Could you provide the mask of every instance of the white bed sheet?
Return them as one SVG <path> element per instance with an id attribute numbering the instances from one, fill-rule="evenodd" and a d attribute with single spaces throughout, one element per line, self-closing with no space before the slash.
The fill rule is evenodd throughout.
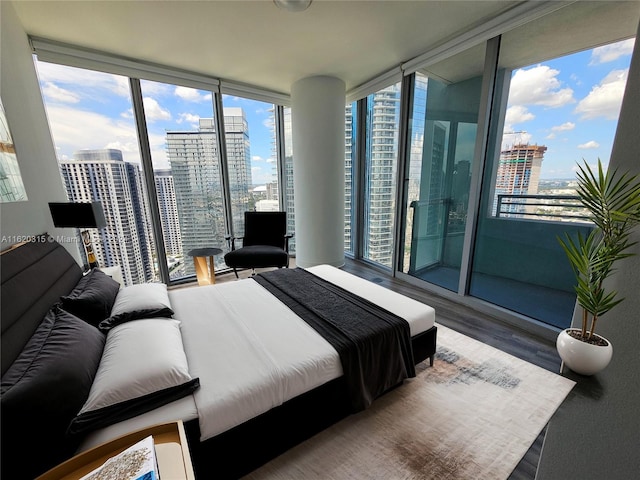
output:
<path id="1" fill-rule="evenodd" d="M 249 279 L 215 285 L 170 290 L 169 295 L 175 318 L 181 321 L 181 332 L 191 375 L 200 379 L 200 388 L 191 396 L 130 420 L 112 426 L 91 435 L 82 447 L 84 449 L 122 434 L 157 423 L 178 419 L 189 420 L 198 416 L 202 440 L 206 440 L 269 410 L 295 397 L 342 375 L 342 369 L 338 354 L 334 348 L 288 308 L 255 281 Z M 412 337 L 429 329 L 435 323 L 435 312 L 433 308 L 329 265 L 320 265 L 307 269 L 313 273 L 351 291 L 408 320 Z"/>

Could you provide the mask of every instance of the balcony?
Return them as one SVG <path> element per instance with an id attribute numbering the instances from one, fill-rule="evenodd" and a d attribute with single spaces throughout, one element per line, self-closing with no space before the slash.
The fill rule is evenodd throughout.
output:
<path id="1" fill-rule="evenodd" d="M 496 217 L 501 218 L 526 218 L 534 220 L 565 221 L 588 223 L 587 211 L 579 201 L 579 197 L 574 195 L 528 195 L 498 194 L 496 204 Z"/>
<path id="2" fill-rule="evenodd" d="M 569 263 L 556 238 L 565 235 L 587 234 L 591 227 L 576 196 L 564 195 L 500 195 L 496 202 L 496 215 L 482 215 L 477 230 L 477 239 L 472 256 L 468 295 L 523 315 L 557 328 L 569 327 L 575 303 L 574 278 Z M 454 292 L 459 290 L 466 220 L 466 206 L 444 197 L 425 201 L 412 202 L 411 207 L 413 211 L 410 250 L 407 258 L 408 274 Z"/>

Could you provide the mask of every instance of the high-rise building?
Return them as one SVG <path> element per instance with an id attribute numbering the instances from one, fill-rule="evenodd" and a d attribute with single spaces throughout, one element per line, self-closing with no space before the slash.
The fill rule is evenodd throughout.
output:
<path id="1" fill-rule="evenodd" d="M 141 172 L 137 165 L 123 161 L 122 151 L 113 149 L 83 150 L 75 152 L 73 161 L 60 162 L 60 168 L 70 202 L 81 202 L 100 201 L 103 207 L 106 223 L 106 228 L 89 230 L 98 262 L 102 266 L 120 266 L 123 279 L 126 285 L 142 283 L 152 280 L 154 276 L 154 260 L 152 252 L 153 243 L 148 218 L 149 218 Z"/>
<path id="2" fill-rule="evenodd" d="M 537 194 L 539 182 L 541 166 L 547 147 L 543 146 L 524 144 L 517 144 L 509 148 L 501 151 L 497 172 L 495 192 L 494 213 L 497 207 L 497 199 L 499 194 L 510 195 L 530 195 Z M 516 213 L 523 212 L 526 207 L 522 205 L 504 205 L 501 209 L 501 213 Z"/>
<path id="3" fill-rule="evenodd" d="M 293 157 L 292 120 L 291 108 L 285 108 L 283 113 L 284 119 L 284 135 L 285 139 L 284 144 L 284 167 L 284 184 L 279 187 L 283 192 L 284 205 L 281 208 L 287 212 L 287 233 L 291 234 L 295 234 L 295 217 L 294 194 Z M 296 239 L 295 235 L 289 241 L 289 253 L 295 253 L 296 245 Z"/>
<path id="4" fill-rule="evenodd" d="M 187 254 L 191 249 L 224 245 L 228 234 L 224 221 L 224 204 L 217 135 L 213 118 L 200 118 L 198 131 L 169 131 L 166 135 L 167 151 L 174 183 L 176 203 L 181 233 L 182 253 Z M 235 235 L 240 237 L 244 230 L 244 211 L 248 210 L 250 198 L 249 191 L 252 185 L 248 127 L 243 111 L 239 108 L 224 108 L 225 134 L 229 183 Z M 186 274 L 194 273 L 193 265 L 189 262 L 185 262 Z"/>
<path id="5" fill-rule="evenodd" d="M 391 266 L 394 241 L 394 225 L 395 209 L 398 131 L 401 87 L 397 84 L 373 93 L 367 103 L 367 136 L 366 149 L 367 167 L 365 217 L 364 253 L 367 258 L 387 266 Z"/>
<path id="6" fill-rule="evenodd" d="M 171 170 L 154 170 L 155 183 L 158 200 L 158 204 L 165 247 L 167 255 L 174 256 L 183 256 L 182 243 L 178 211 L 176 201 L 175 187 Z"/>
<path id="7" fill-rule="evenodd" d="M 344 250 L 351 253 L 354 249 L 352 230 L 352 218 L 354 205 L 353 202 L 353 165 L 356 141 L 354 136 L 356 132 L 354 120 L 353 103 L 346 104 L 345 115 L 345 218 L 344 241 Z"/>

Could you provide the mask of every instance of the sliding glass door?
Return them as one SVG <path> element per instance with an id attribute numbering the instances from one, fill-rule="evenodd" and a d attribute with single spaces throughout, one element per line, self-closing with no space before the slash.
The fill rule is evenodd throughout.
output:
<path id="1" fill-rule="evenodd" d="M 469 199 L 469 191 L 476 139 L 483 70 L 484 46 L 478 46 L 471 51 L 453 57 L 415 74 L 410 127 L 408 137 L 410 144 L 406 169 L 406 216 L 404 226 L 404 251 L 402 257 L 402 272 L 453 291 L 458 290 Z"/>

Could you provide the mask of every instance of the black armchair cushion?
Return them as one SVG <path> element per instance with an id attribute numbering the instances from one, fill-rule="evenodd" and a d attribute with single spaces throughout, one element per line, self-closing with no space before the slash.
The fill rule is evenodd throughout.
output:
<path id="1" fill-rule="evenodd" d="M 250 245 L 227 253 L 224 258 L 227 266 L 234 268 L 253 268 L 282 267 L 288 265 L 288 255 L 286 251 L 281 248 L 267 245 Z"/>
<path id="2" fill-rule="evenodd" d="M 255 212 L 249 211 L 245 213 L 245 226 L 242 245 L 245 247 L 255 245 L 268 245 L 285 249 L 286 235 L 286 212 Z"/>

